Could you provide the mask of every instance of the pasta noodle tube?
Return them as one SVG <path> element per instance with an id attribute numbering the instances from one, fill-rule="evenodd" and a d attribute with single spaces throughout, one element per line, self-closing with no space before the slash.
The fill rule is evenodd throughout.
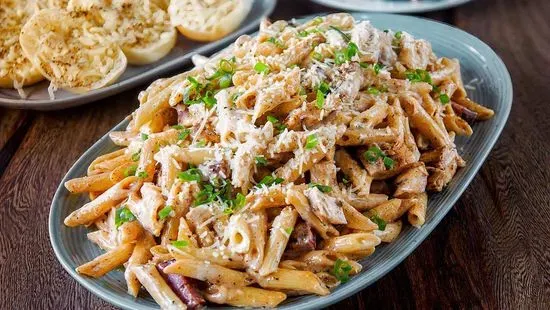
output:
<path id="1" fill-rule="evenodd" d="M 303 262 L 307 265 L 307 270 L 314 272 L 329 271 L 332 269 L 335 263 L 338 259 L 342 260 L 347 261 L 351 268 L 351 274 L 355 274 L 359 273 L 362 269 L 362 265 L 352 260 L 348 260 L 346 256 L 342 254 L 333 251 L 323 250 L 316 250 L 307 253 L 300 257 L 298 261 Z"/>
<path id="2" fill-rule="evenodd" d="M 195 247 L 199 247 L 197 241 L 190 228 L 185 218 L 181 217 L 179 220 L 179 223 L 177 235 L 177 240 L 183 240 L 187 241 L 191 245 Z"/>
<path id="3" fill-rule="evenodd" d="M 418 228 L 419 228 L 424 224 L 426 215 L 427 203 L 428 196 L 425 192 L 416 195 L 409 199 L 404 200 L 403 203 L 410 206 L 408 209 L 408 215 L 407 217 L 410 224 Z"/>
<path id="4" fill-rule="evenodd" d="M 407 170 L 402 173 L 396 178 L 395 183 L 397 187 L 394 193 L 394 197 L 401 198 L 406 198 L 416 194 L 422 193 L 425 191 L 427 183 L 428 173 L 423 163 L 420 166 L 414 167 Z"/>
<path id="5" fill-rule="evenodd" d="M 130 257 L 134 248 L 134 244 L 127 243 L 129 244 L 123 244 L 118 247 L 103 254 L 97 257 L 91 261 L 80 266 L 76 268 L 77 272 L 91 277 L 98 278 L 104 275 L 110 271 L 120 266 L 127 261 Z"/>
<path id="6" fill-rule="evenodd" d="M 124 274 L 128 289 L 128 293 L 136 298 L 138 294 L 141 287 L 140 283 L 138 279 L 134 273 L 132 267 L 144 264 L 150 260 L 152 256 L 150 249 L 155 245 L 155 241 L 151 234 L 146 231 L 136 244 L 130 257 Z"/>
<path id="7" fill-rule="evenodd" d="M 68 181 L 64 184 L 67 189 L 72 193 L 77 193 L 98 191 L 101 192 L 108 190 L 114 183 L 109 178 L 110 173 L 108 172 L 72 179 Z"/>
<path id="8" fill-rule="evenodd" d="M 347 198 L 347 202 L 353 206 L 356 209 L 360 211 L 365 211 L 373 208 L 387 201 L 388 200 L 388 196 L 384 194 L 374 194 L 372 193 L 364 197 L 351 197 Z"/>
<path id="9" fill-rule="evenodd" d="M 213 285 L 208 288 L 205 296 L 208 301 L 219 304 L 227 304 L 238 307 L 262 307 L 273 308 L 286 299 L 286 294 L 281 292 L 273 291 L 252 287 L 230 287 Z"/>
<path id="10" fill-rule="evenodd" d="M 132 176 L 133 177 L 128 177 L 116 184 L 96 198 L 96 199 L 86 204 L 79 209 L 76 210 L 66 217 L 64 221 L 65 225 L 72 227 L 89 223 L 95 220 L 110 210 L 114 206 L 127 197 L 130 192 L 137 190 L 141 184 L 139 178 Z"/>
<path id="11" fill-rule="evenodd" d="M 374 251 L 375 246 L 379 245 L 382 240 L 373 233 L 354 233 L 332 238 L 325 241 L 323 248 L 327 250 L 333 251 L 347 255 L 351 253 L 351 255 L 360 253 Z"/>
<path id="12" fill-rule="evenodd" d="M 361 168 L 357 162 L 345 151 L 345 150 L 341 149 L 335 152 L 335 161 L 337 166 L 341 168 L 342 172 L 348 176 L 355 187 L 359 189 L 359 196 L 364 196 L 369 194 L 372 181 L 372 177 L 368 175 L 367 171 Z"/>
<path id="13" fill-rule="evenodd" d="M 309 271 L 294 270 L 280 268 L 273 273 L 264 277 L 257 275 L 255 277 L 258 284 L 263 288 L 279 290 L 287 290 L 311 293 L 319 295 L 328 295 L 330 292 L 321 280 L 313 273 Z"/>
<path id="14" fill-rule="evenodd" d="M 320 221 L 318 217 L 313 213 L 309 204 L 308 200 L 304 194 L 294 188 L 288 190 L 286 199 L 288 204 L 292 205 L 300 215 L 302 219 L 310 224 L 320 235 L 323 239 L 327 239 L 331 237 L 339 235 L 339 232 L 331 225 Z"/>
<path id="15" fill-rule="evenodd" d="M 452 143 L 447 133 L 443 131 L 419 103 L 416 99 L 410 96 L 402 96 L 400 101 L 402 106 L 410 120 L 412 126 L 429 139 L 434 147 L 438 147 L 452 145 Z"/>
<path id="16" fill-rule="evenodd" d="M 132 222 L 127 222 L 122 224 L 117 230 L 117 238 L 120 243 L 132 243 L 139 239 L 141 235 L 143 230 L 141 224 L 137 221 L 130 221 Z"/>
<path id="17" fill-rule="evenodd" d="M 271 229 L 271 232 L 267 246 L 263 263 L 259 271 L 260 276 L 264 276 L 276 271 L 287 244 L 290 237 L 291 232 L 295 225 L 298 213 L 291 207 L 286 207 L 281 212 L 273 221 Z"/>
<path id="18" fill-rule="evenodd" d="M 365 216 L 345 201 L 343 199 L 341 204 L 344 214 L 347 221 L 347 227 L 358 230 L 365 231 L 371 231 L 377 228 L 378 226 Z"/>
<path id="19" fill-rule="evenodd" d="M 155 162 L 154 155 L 157 150 L 158 143 L 156 139 L 150 138 L 144 142 L 141 152 L 137 169 L 136 174 L 137 175 L 143 174 L 142 179 L 147 182 L 151 182 L 154 179 L 156 160 Z"/>
<path id="20" fill-rule="evenodd" d="M 285 192 L 282 186 L 278 185 L 274 186 L 270 186 L 268 189 L 262 188 L 259 190 L 249 193 L 246 197 L 246 203 L 250 205 L 250 210 L 257 211 L 272 207 L 279 207 L 285 205 Z"/>
<path id="21" fill-rule="evenodd" d="M 164 269 L 165 273 L 169 274 L 173 273 L 200 280 L 209 282 L 215 284 L 231 286 L 231 287 L 238 286 L 246 286 L 251 283 L 251 279 L 244 273 L 210 263 L 193 259 L 178 258 L 176 261 Z"/>
<path id="22" fill-rule="evenodd" d="M 250 228 L 253 232 L 252 237 L 252 242 L 251 247 L 249 252 L 245 254 L 245 259 L 247 266 L 253 270 L 257 270 L 260 268 L 265 256 L 265 249 L 267 233 L 267 214 L 263 209 L 262 211 L 248 212 L 246 214 L 246 219 L 250 226 Z"/>
<path id="23" fill-rule="evenodd" d="M 144 264 L 146 265 L 135 266 L 131 267 L 131 271 L 135 274 L 139 281 L 145 288 L 161 308 L 162 309 L 179 310 L 188 308 L 177 296 L 168 285 L 153 264 Z"/>
<path id="24" fill-rule="evenodd" d="M 211 248 L 200 248 L 194 247 L 189 245 L 184 247 L 178 248 L 174 246 L 170 245 L 167 247 L 170 252 L 176 259 L 181 258 L 193 258 L 200 261 L 208 261 L 214 264 L 233 269 L 244 269 L 245 266 L 242 255 L 237 254 L 233 253 L 227 249 L 222 250 Z"/>
<path id="25" fill-rule="evenodd" d="M 494 111 L 491 109 L 483 106 L 473 101 L 468 98 L 456 98 L 458 99 L 453 98 L 454 101 L 458 104 L 465 107 L 470 110 L 477 113 L 477 119 L 482 120 L 487 120 L 491 118 L 494 114 Z"/>
<path id="26" fill-rule="evenodd" d="M 408 209 L 411 205 L 404 204 L 401 199 L 392 199 L 387 201 L 372 209 L 367 213 L 370 215 L 375 215 L 387 222 L 393 222 L 401 217 Z"/>
<path id="27" fill-rule="evenodd" d="M 106 154 L 100 156 L 93 160 L 89 166 L 87 172 L 88 175 L 92 175 L 108 171 L 114 169 L 121 160 L 119 159 L 126 158 L 129 160 L 130 156 L 125 156 L 126 149 L 124 148 L 113 152 Z"/>
<path id="28" fill-rule="evenodd" d="M 391 223 L 387 223 L 384 230 L 383 231 L 379 230 L 377 230 L 374 232 L 376 236 L 378 236 L 382 242 L 388 243 L 392 242 L 397 238 L 400 233 L 402 229 L 402 221 L 401 220 Z"/>
<path id="29" fill-rule="evenodd" d="M 199 165 L 208 160 L 215 159 L 216 149 L 212 148 L 198 148 L 194 149 L 190 148 L 181 148 L 176 152 L 175 152 L 173 156 L 177 161 L 182 162 L 188 163 L 194 165 Z"/>

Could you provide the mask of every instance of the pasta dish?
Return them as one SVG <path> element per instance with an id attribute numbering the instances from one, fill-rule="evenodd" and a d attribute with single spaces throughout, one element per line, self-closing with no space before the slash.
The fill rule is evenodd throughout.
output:
<path id="1" fill-rule="evenodd" d="M 455 135 L 471 136 L 474 121 L 491 119 L 493 111 L 469 99 L 463 84 L 458 60 L 436 57 L 429 43 L 402 30 L 378 30 L 367 21 L 355 21 L 350 14 L 338 13 L 300 23 L 293 21 L 263 22 L 257 37 L 242 36 L 229 48 L 211 58 L 195 57 L 196 68 L 179 75 L 156 81 L 139 95 L 139 104 L 125 131 L 111 132 L 110 137 L 120 149 L 96 158 L 89 166 L 87 176 L 70 180 L 64 185 L 72 193 L 88 193 L 92 200 L 67 216 L 64 222 L 69 227 L 84 225 L 95 228 L 87 238 L 106 252 L 76 269 L 82 276 L 99 277 L 123 265 L 129 294 L 137 296 L 142 286 L 163 309 L 199 308 L 208 303 L 247 307 L 275 307 L 289 296 L 308 294 L 327 295 L 332 288 L 346 282 L 363 268 L 358 261 L 372 254 L 379 245 L 394 241 L 406 223 L 419 228 L 425 223 L 429 192 L 443 191 L 460 167 L 465 165 L 454 143 Z"/>

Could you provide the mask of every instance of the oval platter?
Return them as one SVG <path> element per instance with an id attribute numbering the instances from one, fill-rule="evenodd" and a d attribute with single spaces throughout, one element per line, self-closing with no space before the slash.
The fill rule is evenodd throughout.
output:
<path id="1" fill-rule="evenodd" d="M 49 81 L 43 81 L 24 89 L 28 95 L 27 99 L 22 99 L 16 90 L 0 88 L 0 106 L 19 109 L 46 110 L 57 110 L 77 106 L 108 97 L 152 80 L 175 73 L 183 68 L 191 62 L 191 57 L 195 54 L 202 54 L 207 55 L 224 47 L 231 43 L 240 35 L 254 31 L 260 23 L 263 18 L 270 15 L 276 4 L 276 0 L 255 0 L 251 10 L 238 29 L 220 40 L 207 43 L 196 42 L 185 38 L 179 33 L 176 45 L 169 54 L 158 61 L 151 64 L 140 66 L 133 66 L 129 65 L 117 82 L 109 86 L 82 94 L 76 94 L 61 90 L 56 91 L 54 100 L 50 99 L 48 92 Z"/>
<path id="2" fill-rule="evenodd" d="M 397 13 L 419 13 L 446 9 L 461 5 L 472 0 L 311 0 L 323 5 L 343 10 L 374 12 Z"/>
<path id="3" fill-rule="evenodd" d="M 467 139 L 457 138 L 456 142 L 459 152 L 467 162 L 466 167 L 459 170 L 449 186 L 442 192 L 430 196 L 425 225 L 419 230 L 407 224 L 397 241 L 379 247 L 373 255 L 362 260 L 363 271 L 348 282 L 338 287 L 328 296 L 305 296 L 289 299 L 280 305 L 280 309 L 320 309 L 347 297 L 367 287 L 398 265 L 422 242 L 439 223 L 460 197 L 482 165 L 504 127 L 512 105 L 512 85 L 510 76 L 502 60 L 485 44 L 473 36 L 456 28 L 440 23 L 420 18 L 398 15 L 354 13 L 355 20 L 370 20 L 374 26 L 383 29 L 405 30 L 417 37 L 430 40 L 436 55 L 460 59 L 464 82 L 472 99 L 495 110 L 495 116 L 490 120 L 474 124 L 474 134 Z M 85 175 L 87 167 L 95 157 L 117 149 L 106 134 L 80 157 L 61 182 L 52 201 L 49 219 L 49 232 L 52 245 L 59 261 L 71 276 L 93 293 L 116 306 L 126 309 L 158 309 L 157 304 L 147 295 L 135 299 L 126 293 L 126 286 L 122 272 L 114 271 L 99 279 L 94 279 L 82 276 L 75 272 L 75 268 L 101 254 L 100 249 L 86 239 L 87 228 L 70 228 L 63 225 L 63 219 L 71 212 L 88 201 L 83 195 L 71 195 L 62 184 L 69 179 Z M 127 119 L 116 126 L 113 130 L 122 130 L 128 124 Z"/>

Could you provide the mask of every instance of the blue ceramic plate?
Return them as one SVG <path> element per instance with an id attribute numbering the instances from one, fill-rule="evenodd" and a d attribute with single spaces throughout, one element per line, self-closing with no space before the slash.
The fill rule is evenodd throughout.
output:
<path id="1" fill-rule="evenodd" d="M 426 223 L 420 230 L 406 225 L 399 238 L 393 243 L 380 246 L 373 255 L 361 261 L 364 266 L 364 271 L 336 289 L 328 297 L 308 296 L 291 298 L 281 305 L 280 309 L 317 309 L 334 303 L 367 287 L 399 264 L 421 243 L 438 224 L 459 198 L 481 166 L 502 131 L 510 111 L 512 100 L 512 84 L 508 71 L 499 57 L 485 44 L 471 35 L 447 25 L 419 18 L 398 15 L 354 13 L 356 20 L 370 20 L 377 27 L 383 29 L 405 30 L 417 37 L 427 39 L 432 43 L 434 51 L 440 56 L 458 58 L 462 66 L 464 83 L 469 85 L 471 98 L 495 110 L 495 117 L 488 121 L 478 123 L 474 125 L 474 133 L 469 139 L 461 138 L 456 139 L 460 154 L 469 162 L 466 167 L 459 170 L 451 184 L 441 193 L 430 196 Z M 129 309 L 159 309 L 149 296 L 135 299 L 126 293 L 126 287 L 122 273 L 118 271 L 111 272 L 99 280 L 78 275 L 73 269 L 101 254 L 100 249 L 86 239 L 86 227 L 70 228 L 63 225 L 63 219 L 72 211 L 84 204 L 88 199 L 83 195 L 70 195 L 63 185 L 66 180 L 85 175 L 88 165 L 98 156 L 115 150 L 116 146 L 105 135 L 86 152 L 72 167 L 62 181 L 53 199 L 49 220 L 49 229 L 52 246 L 60 262 L 70 275 L 94 294 L 119 307 Z M 112 130 L 122 130 L 128 122 L 124 121 Z"/>
<path id="2" fill-rule="evenodd" d="M 374 12 L 397 13 L 417 13 L 424 12 L 447 9 L 453 7 L 463 4 L 472 0 L 311 0 L 323 5 L 343 10 Z"/>

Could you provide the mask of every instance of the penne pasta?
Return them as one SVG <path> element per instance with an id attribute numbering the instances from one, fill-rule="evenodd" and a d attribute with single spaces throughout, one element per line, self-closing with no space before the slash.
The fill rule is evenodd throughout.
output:
<path id="1" fill-rule="evenodd" d="M 230 287 L 213 285 L 208 288 L 206 298 L 211 302 L 219 304 L 226 304 L 238 307 L 262 307 L 273 308 L 286 299 L 286 294 L 281 292 L 273 291 L 252 287 Z"/>
<path id="2" fill-rule="evenodd" d="M 262 287 L 267 289 L 282 290 L 287 290 L 299 292 L 311 293 L 319 295 L 327 295 L 329 291 L 322 281 L 312 272 L 279 268 L 278 270 L 265 277 L 259 276 L 260 275 L 255 276 L 257 283 Z"/>
<path id="3" fill-rule="evenodd" d="M 187 309 L 186 305 L 182 302 L 166 283 L 156 268 L 154 264 L 146 264 L 144 265 L 132 266 L 131 270 L 149 293 L 162 309 L 171 309 L 176 310 Z"/>
<path id="4" fill-rule="evenodd" d="M 97 278 L 102 276 L 125 263 L 130 257 L 134 248 L 134 244 L 123 244 L 118 247 L 103 254 L 95 258 L 95 259 L 76 268 L 76 272 L 92 277 Z"/>
<path id="5" fill-rule="evenodd" d="M 210 58 L 195 56 L 196 68 L 176 76 L 155 81 L 138 96 L 140 104 L 130 117 L 126 130 L 109 133 L 109 138 L 121 148 L 98 157 L 89 165 L 87 175 L 66 181 L 65 186 L 70 193 L 84 193 L 92 200 L 67 216 L 63 222 L 70 227 L 83 225 L 97 227 L 86 236 L 106 253 L 77 268 L 81 274 L 98 277 L 123 264 L 129 294 L 137 297 L 142 285 L 164 310 L 206 307 L 206 302 L 241 307 L 277 307 L 289 296 L 309 294 L 324 295 L 362 270 L 358 260 L 375 253 L 377 247 L 396 240 L 407 223 L 420 229 L 427 221 L 428 191 L 443 191 L 460 168 L 466 165 L 455 142 L 473 134 L 476 121 L 489 119 L 495 112 L 469 99 L 462 79 L 458 60 L 435 56 L 429 43 L 406 32 L 383 31 L 346 13 L 336 13 L 304 22 L 262 21 L 257 37 L 240 36 L 230 48 Z"/>
<path id="6" fill-rule="evenodd" d="M 165 268 L 165 272 L 169 274 L 173 273 L 203 281 L 207 281 L 214 284 L 233 286 L 248 286 L 251 282 L 246 273 L 240 272 L 205 261 L 201 261 L 193 259 L 178 258 L 174 263 Z"/>

